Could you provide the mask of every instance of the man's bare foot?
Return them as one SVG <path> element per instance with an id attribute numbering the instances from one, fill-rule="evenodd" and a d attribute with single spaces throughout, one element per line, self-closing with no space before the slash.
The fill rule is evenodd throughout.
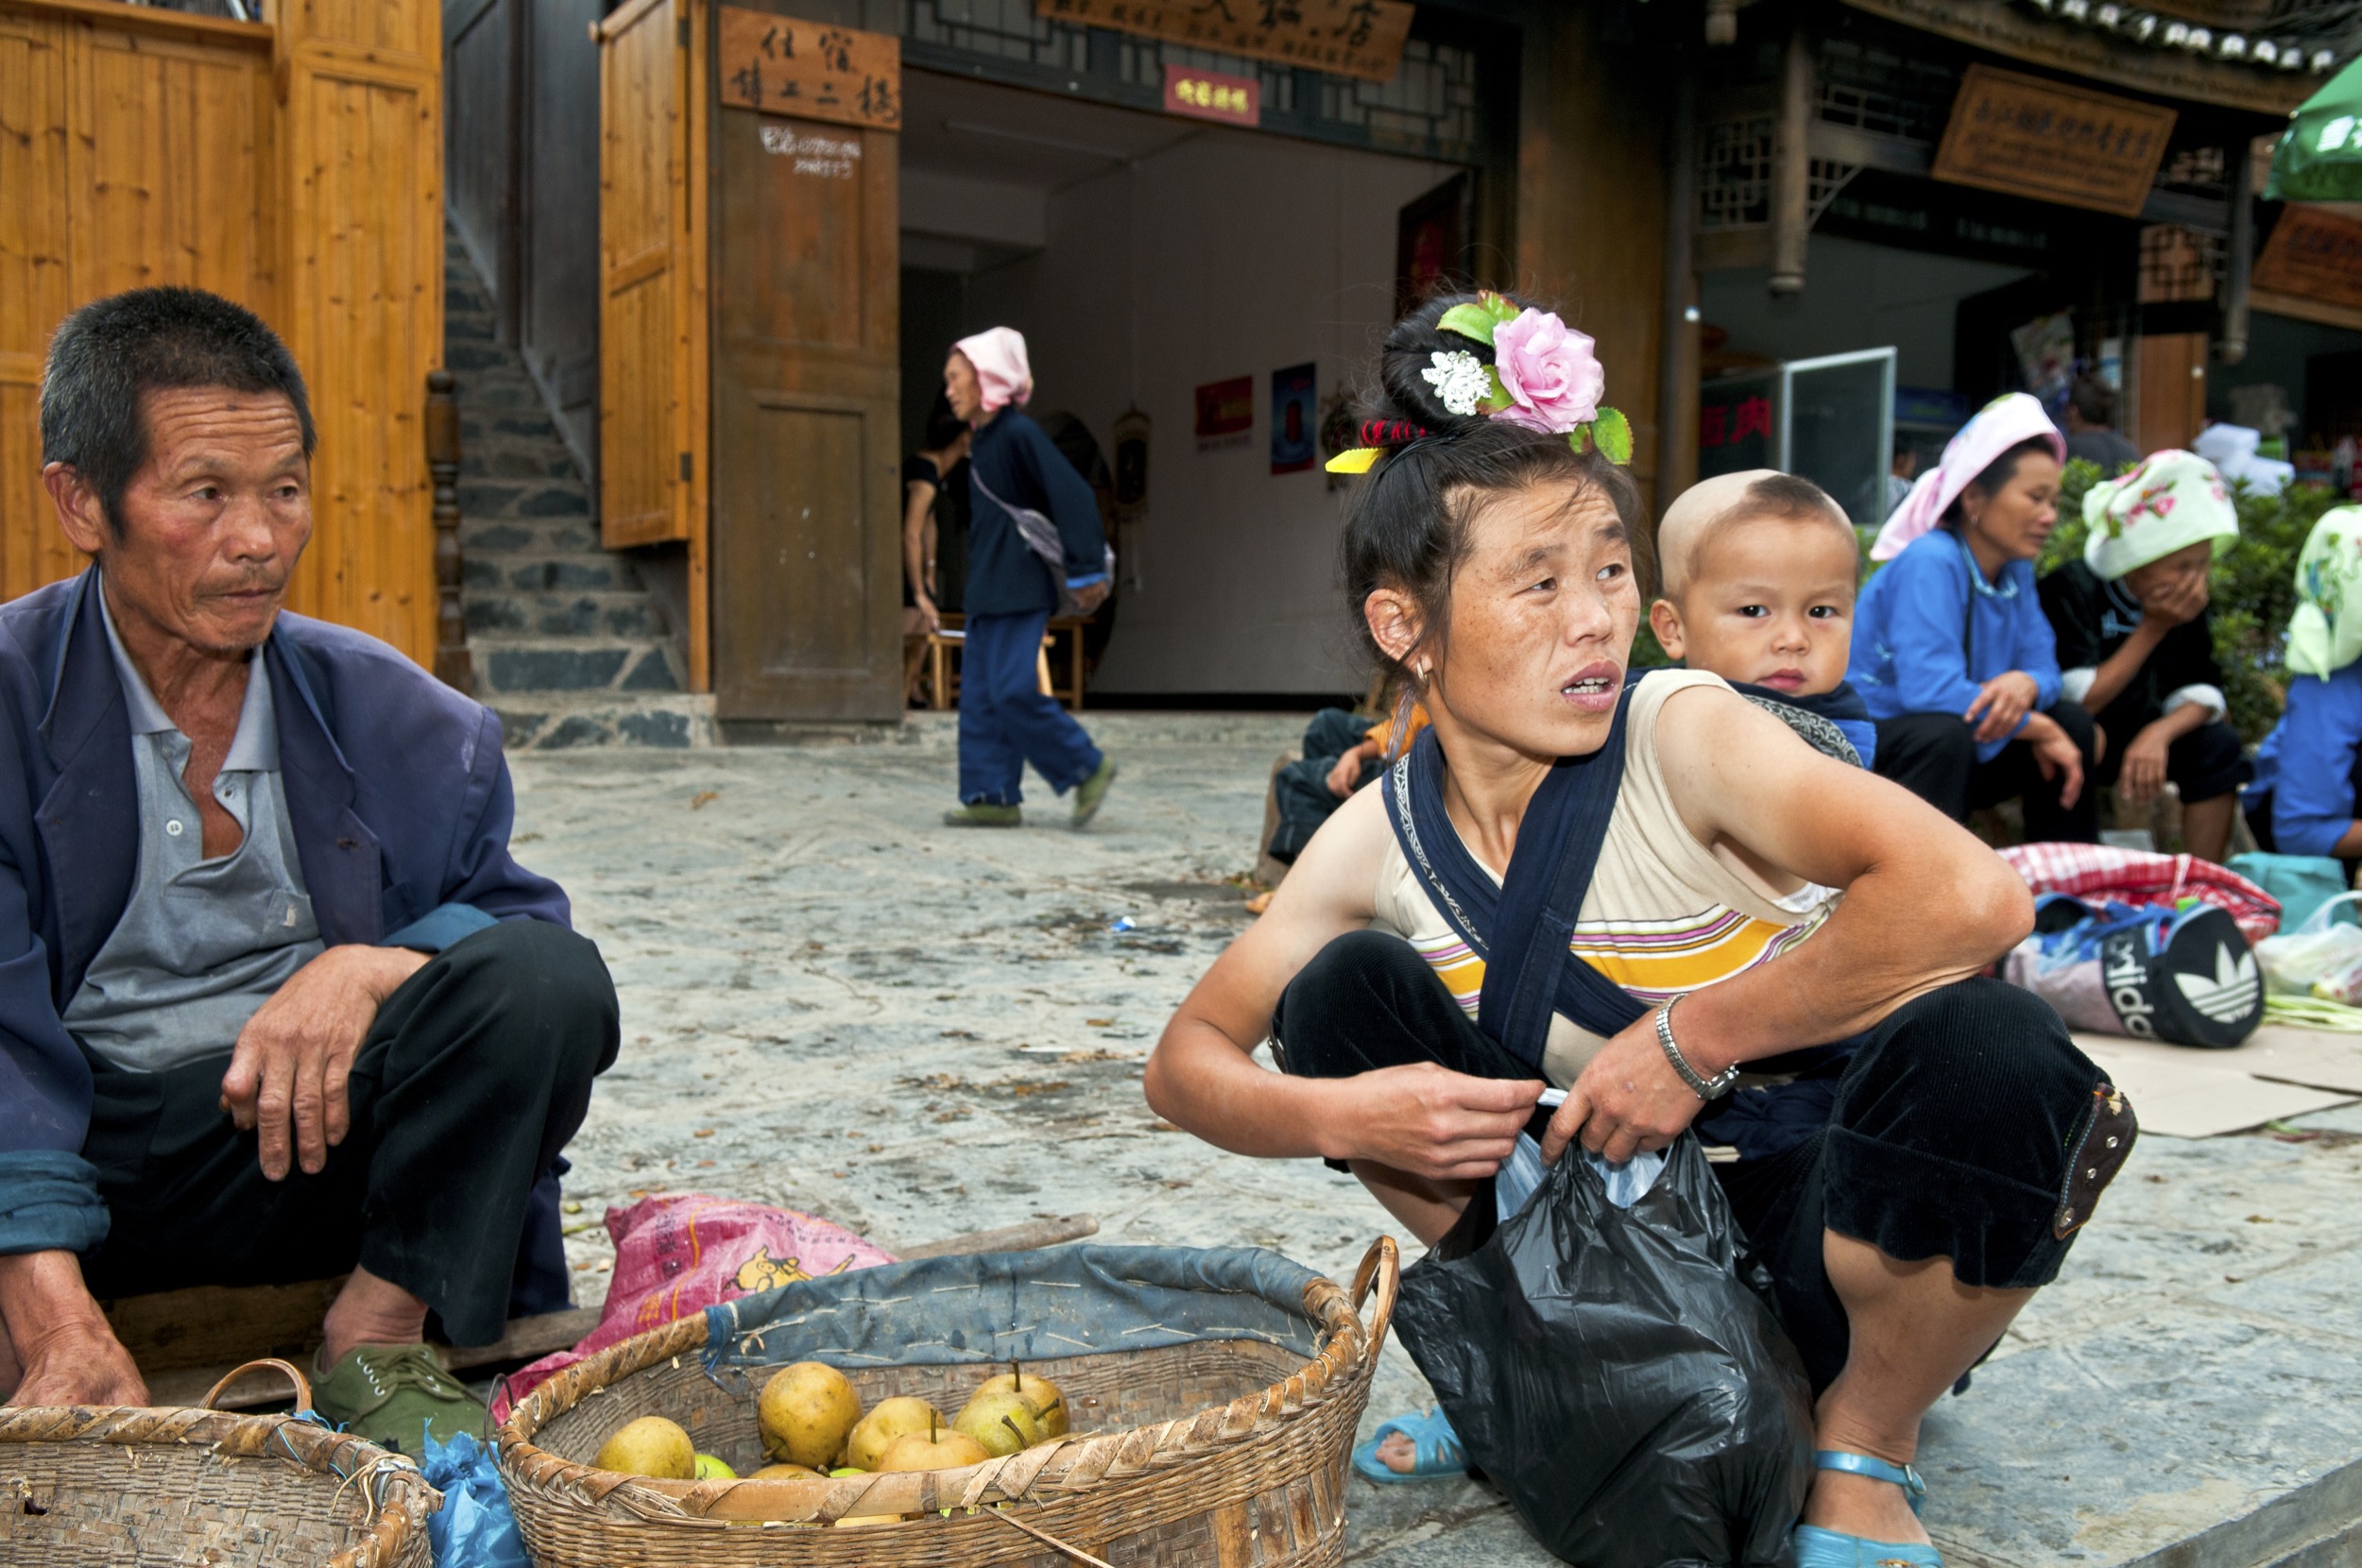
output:
<path id="1" fill-rule="evenodd" d="M 1847 1535 L 1891 1544 L 1928 1543 L 1929 1536 L 1908 1506 L 1906 1492 L 1899 1485 L 1844 1472 L 1820 1471 L 1815 1475 L 1801 1522 Z"/>
<path id="2" fill-rule="evenodd" d="M 1411 1474 L 1416 1467 L 1416 1445 L 1412 1439 L 1404 1433 L 1397 1432 L 1390 1435 L 1380 1442 L 1376 1451 L 1376 1457 L 1389 1468 L 1398 1474 Z"/>
<path id="3" fill-rule="evenodd" d="M 427 1304 L 399 1286 L 356 1266 L 323 1321 L 324 1338 L 317 1364 L 330 1369 L 358 1345 L 399 1346 L 419 1343 L 422 1338 Z"/>

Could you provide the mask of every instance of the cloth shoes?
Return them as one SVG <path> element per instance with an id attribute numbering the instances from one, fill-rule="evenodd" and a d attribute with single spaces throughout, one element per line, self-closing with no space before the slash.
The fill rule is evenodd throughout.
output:
<path id="1" fill-rule="evenodd" d="M 315 1409 L 342 1429 L 383 1446 L 415 1457 L 422 1453 L 426 1437 L 444 1443 L 463 1433 L 480 1437 L 488 1427 L 488 1408 L 453 1376 L 423 1342 L 398 1346 L 360 1345 L 328 1368 L 320 1367 L 317 1354 L 313 1364 Z"/>

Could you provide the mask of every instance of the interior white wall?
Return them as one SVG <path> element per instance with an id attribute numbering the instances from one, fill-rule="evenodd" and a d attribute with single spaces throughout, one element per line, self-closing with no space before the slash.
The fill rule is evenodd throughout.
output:
<path id="1" fill-rule="evenodd" d="M 1901 385 L 1950 389 L 1954 383 L 1955 310 L 1960 299 L 2027 277 L 2023 268 L 1816 234 L 1809 237 L 1805 290 L 1792 300 L 1775 302 L 1769 294 L 1766 267 L 1709 272 L 1701 284 L 1703 320 L 1730 332 L 1729 348 L 1786 361 L 1891 345 L 1897 349 L 1897 380 Z"/>
<path id="2" fill-rule="evenodd" d="M 1392 315 L 1396 215 L 1400 206 L 1457 172 L 1450 166 L 1245 133 L 1212 132 L 1052 194 L 1045 250 L 972 277 L 967 314 L 978 325 L 1011 324 L 1027 335 L 1036 382 L 1034 408 L 1074 411 L 1106 446 L 1114 420 L 1136 401 L 1153 419 L 1148 520 L 1119 542 L 1122 596 L 1117 625 L 1092 687 L 1096 694 L 1358 691 L 1362 680 L 1343 619 L 1334 559 L 1342 500 L 1320 471 L 1270 473 L 1270 378 L 1274 369 L 1314 361 L 1323 400 L 1366 367 Z M 1195 386 L 1243 374 L 1255 380 L 1256 423 L 1246 445 L 1201 454 L 1193 434 Z"/>

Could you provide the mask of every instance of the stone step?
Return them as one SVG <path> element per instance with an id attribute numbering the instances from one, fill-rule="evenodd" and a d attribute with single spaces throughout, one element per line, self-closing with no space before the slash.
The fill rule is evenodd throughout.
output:
<path id="1" fill-rule="evenodd" d="M 479 637 L 471 632 L 476 693 L 482 699 L 548 692 L 678 692 L 682 685 L 664 640 L 654 637 L 627 638 L 532 637 L 489 633 Z"/>
<path id="2" fill-rule="evenodd" d="M 717 744 L 712 696 L 676 693 L 633 695 L 528 693 L 485 698 L 501 720 L 507 751 L 606 747 L 707 748 Z"/>
<path id="3" fill-rule="evenodd" d="M 457 488 L 457 500 L 463 517 L 480 520 L 498 517 L 533 519 L 574 517 L 587 518 L 590 513 L 588 491 L 577 479 L 538 481 L 462 480 Z"/>
<path id="4" fill-rule="evenodd" d="M 506 637 L 651 639 L 660 635 L 659 618 L 645 591 L 634 590 L 567 593 L 518 593 L 481 591 L 466 595 L 466 618 L 471 638 L 479 640 Z"/>

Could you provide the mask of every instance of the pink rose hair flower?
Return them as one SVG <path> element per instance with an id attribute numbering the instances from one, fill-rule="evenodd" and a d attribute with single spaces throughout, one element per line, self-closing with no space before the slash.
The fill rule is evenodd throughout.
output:
<path id="1" fill-rule="evenodd" d="M 1496 417 L 1546 433 L 1562 434 L 1596 419 L 1604 391 L 1604 371 L 1593 352 L 1594 339 L 1569 328 L 1556 315 L 1530 308 L 1494 329 L 1494 363 L 1501 386 L 1513 401 Z"/>

